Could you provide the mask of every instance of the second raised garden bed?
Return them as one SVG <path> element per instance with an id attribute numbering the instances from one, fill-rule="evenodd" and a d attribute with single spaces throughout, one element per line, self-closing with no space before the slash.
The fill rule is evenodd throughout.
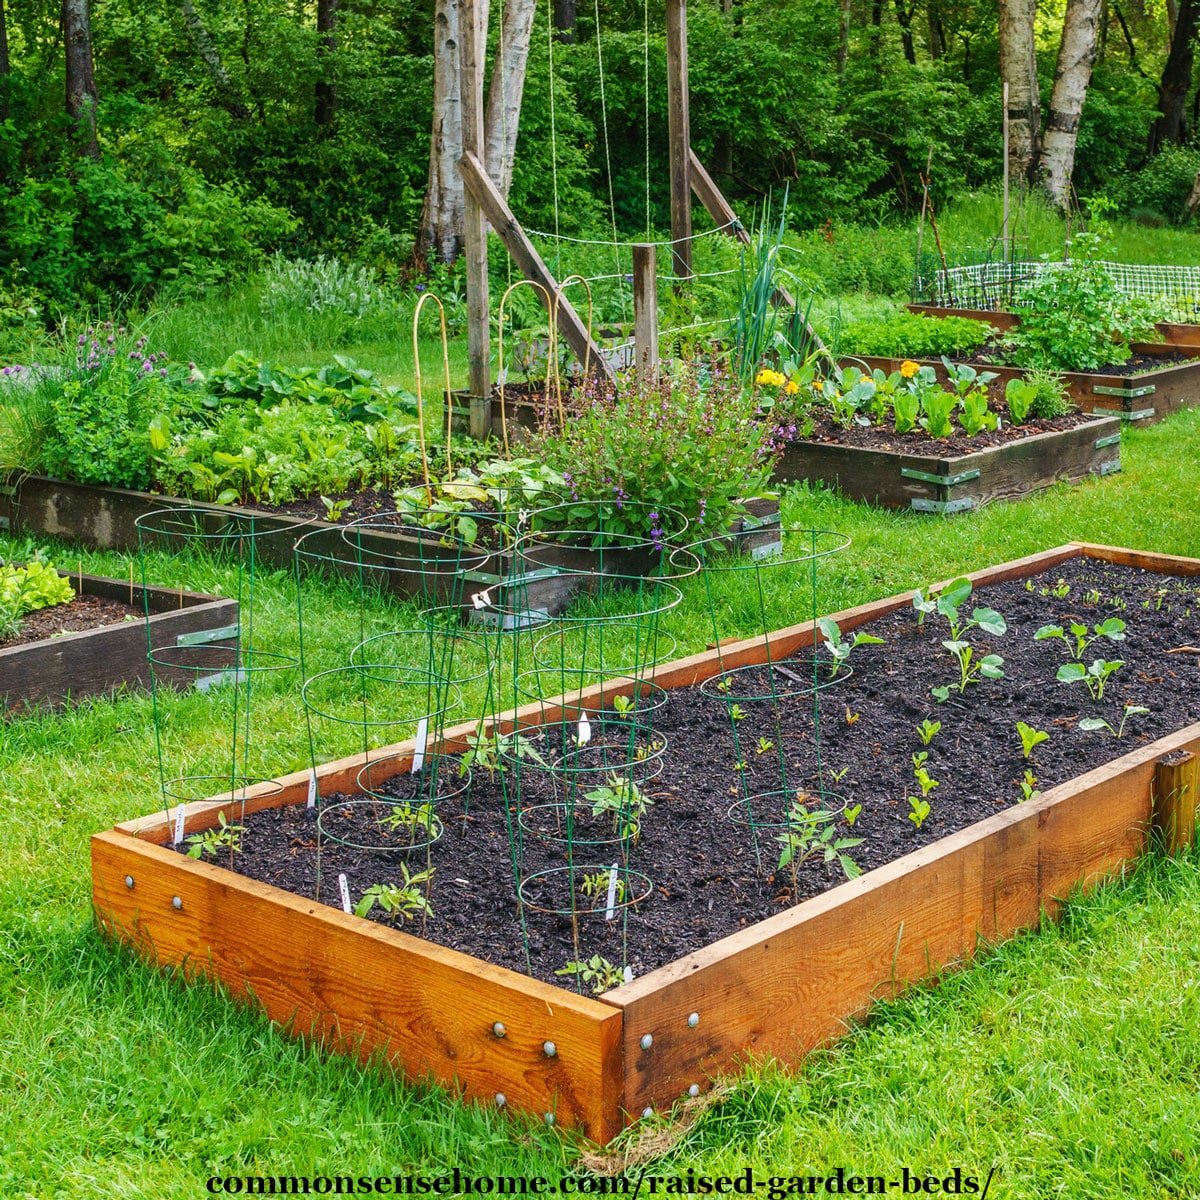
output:
<path id="1" fill-rule="evenodd" d="M 208 646 L 214 674 L 220 669 L 223 653 L 231 662 L 238 633 L 238 602 L 179 589 L 145 588 L 131 581 L 61 571 L 77 592 L 77 601 L 30 615 L 39 625 L 67 631 L 0 647 L 0 713 L 38 706 L 55 706 L 91 695 L 108 694 L 126 687 L 150 686 L 152 669 L 147 659 L 147 629 L 155 652 L 165 651 L 167 659 L 176 647 Z M 157 682 L 182 687 L 202 683 L 206 673 L 163 665 L 155 667 Z"/>
<path id="2" fill-rule="evenodd" d="M 1010 807 L 1020 750 L 970 756 L 974 768 L 934 802 L 940 806 L 970 801 L 979 818 L 939 837 L 937 830 L 865 874 L 763 917 L 759 907 L 738 927 L 738 903 L 724 898 L 715 913 L 733 920 L 733 931 L 593 999 L 170 849 L 173 822 L 160 812 L 93 837 L 93 898 L 102 926 L 158 964 L 213 977 L 294 1032 L 360 1055 L 382 1052 L 415 1078 L 434 1078 L 488 1105 L 513 1105 L 608 1140 L 633 1117 L 699 1091 L 748 1052 L 792 1059 L 835 1038 L 875 1001 L 971 956 L 981 939 L 992 943 L 1054 915 L 1070 892 L 1110 877 L 1146 848 L 1155 818 L 1178 841 L 1191 833 L 1200 725 L 1195 724 L 1196 659 L 1145 658 L 1160 673 L 1155 737 L 1134 732 L 1122 742 L 1060 722 L 1037 764 L 1053 786 Z M 1131 655 L 1162 656 L 1178 642 L 1196 643 L 1198 560 L 1073 544 L 974 573 L 975 588 L 998 587 L 1025 640 L 1036 621 L 1086 612 L 1088 623 L 1120 608 L 1130 624 Z M 814 625 L 807 623 L 663 665 L 652 676 L 672 696 L 737 667 L 780 661 L 814 644 Z M 253 792 L 245 807 L 223 796 L 188 806 L 184 827 L 189 834 L 216 827 L 221 815 L 282 826 L 302 820 L 311 778 L 306 770 Z M 862 762 L 888 713 L 909 728 L 931 712 L 950 722 L 963 719 L 961 706 L 935 707 L 886 673 L 874 683 L 865 663 L 855 697 L 865 713 L 842 737 L 863 737 Z M 912 592 L 835 614 L 843 633 L 869 624 L 903 641 L 913 636 Z M 354 756 L 316 769 L 322 797 L 352 792 L 365 760 Z M 996 692 L 1006 740 L 1014 739 L 1010 723 L 1053 689 L 1031 678 L 1016 712 L 1012 692 Z M 548 701 L 506 714 L 500 728 L 531 730 L 564 712 Z M 899 798 L 864 794 L 863 829 Z M 607 708 L 623 688 L 609 684 L 589 689 L 582 704 Z M 716 898 L 730 866 L 716 849 L 707 880 Z M 474 723 L 447 731 L 444 750 L 462 751 Z M 394 746 L 396 772 L 407 772 L 414 746 Z M 490 876 L 474 883 L 505 908 Z M 649 904 L 674 913 L 671 896 L 657 892 Z M 1118 690 L 1141 696 L 1133 670 Z M 673 803 L 696 807 L 686 787 Z M 906 760 L 910 745 L 903 739 L 891 751 Z M 1135 627 L 1145 593 L 1146 628 Z"/>

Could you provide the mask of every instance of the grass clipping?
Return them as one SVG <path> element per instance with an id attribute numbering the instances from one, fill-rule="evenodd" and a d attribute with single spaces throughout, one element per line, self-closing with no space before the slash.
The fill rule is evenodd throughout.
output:
<path id="1" fill-rule="evenodd" d="M 720 1104 L 734 1089 L 733 1084 L 719 1084 L 703 1095 L 686 1098 L 677 1103 L 666 1116 L 643 1118 L 602 1150 L 585 1150 L 579 1155 L 578 1164 L 596 1176 L 614 1177 L 661 1158 L 676 1148 L 686 1134 L 706 1112 Z"/>

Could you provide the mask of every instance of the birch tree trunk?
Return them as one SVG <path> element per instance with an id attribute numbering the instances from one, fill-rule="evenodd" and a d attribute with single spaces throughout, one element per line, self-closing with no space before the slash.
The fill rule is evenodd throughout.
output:
<path id="1" fill-rule="evenodd" d="M 1009 84 L 1009 111 L 1010 137 L 1009 160 L 1010 178 L 1031 182 L 1038 154 L 1041 116 L 1034 38 L 1034 21 L 1036 13 L 1036 0 L 1000 0 L 999 27 L 1001 79 Z"/>
<path id="2" fill-rule="evenodd" d="M 506 0 L 497 60 L 494 65 L 485 122 L 485 164 L 488 172 L 503 196 L 507 199 L 511 186 L 528 56 L 535 11 L 535 0 Z"/>
<path id="3" fill-rule="evenodd" d="M 1196 0 L 1180 0 L 1171 38 L 1170 48 L 1159 86 L 1158 106 L 1159 114 L 1150 131 L 1148 148 L 1151 153 L 1168 143 L 1182 144 L 1187 133 L 1186 114 L 1194 63 L 1194 41 L 1196 36 L 1200 5 Z"/>
<path id="4" fill-rule="evenodd" d="M 1066 206 L 1072 176 L 1079 123 L 1097 54 L 1098 26 L 1102 0 L 1068 0 L 1055 77 L 1045 129 L 1039 171 L 1041 185 L 1054 204 L 1061 208 Z"/>
<path id="5" fill-rule="evenodd" d="M 65 107 L 74 124 L 77 152 L 82 156 L 99 158 L 96 111 L 98 99 L 94 76 L 88 0 L 62 0 L 62 25 L 65 49 L 66 69 Z"/>
<path id="6" fill-rule="evenodd" d="M 205 65 L 211 79 L 222 107 L 239 121 L 249 120 L 250 113 L 240 96 L 239 90 L 224 65 L 218 50 L 195 8 L 192 0 L 181 0 L 181 9 L 186 29 L 197 53 Z"/>
<path id="7" fill-rule="evenodd" d="M 432 255 L 442 262 L 453 262 L 462 250 L 464 232 L 464 204 L 463 185 L 455 166 L 462 154 L 462 116 L 459 80 L 459 49 L 460 27 L 458 0 L 436 0 L 434 19 L 434 92 L 429 174 L 416 248 L 422 257 Z"/>

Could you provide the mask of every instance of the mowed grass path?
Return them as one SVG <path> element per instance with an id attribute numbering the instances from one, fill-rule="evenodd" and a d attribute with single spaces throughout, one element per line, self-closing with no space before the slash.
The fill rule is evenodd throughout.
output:
<path id="1" fill-rule="evenodd" d="M 436 1174 L 454 1164 L 481 1174 L 558 1176 L 574 1167 L 578 1144 L 531 1121 L 502 1117 L 285 1038 L 260 1017 L 202 986 L 154 973 L 96 936 L 89 911 L 88 834 L 158 805 L 151 705 L 143 695 L 0 725 L 0 1196 L 49 1200 L 59 1197 L 195 1198 L 211 1174 Z M 996 1171 L 992 1197 L 1191 1197 L 1200 1195 L 1200 855 L 1151 864 L 1071 906 L 1063 924 L 1005 945 L 941 984 L 887 1005 L 835 1047 L 794 1070 L 755 1063 L 651 1171 L 667 1174 L 755 1170 L 764 1175 L 850 1170 L 890 1175 L 906 1165 L 920 1171 Z M 854 543 L 822 572 L 819 604 L 827 611 L 1077 538 L 1200 555 L 1200 411 L 1128 434 L 1122 475 L 948 520 L 877 512 L 798 488 L 786 498 L 788 521 L 846 531 Z M 281 683 L 262 694 L 262 754 L 273 770 L 301 765 L 306 751 L 296 695 Z M 169 748 L 186 761 L 202 761 L 213 735 L 209 704 L 194 695 L 166 702 Z M 285 638 L 296 600 L 283 573 L 259 580 L 263 627 Z M 158 583 L 229 586 L 221 570 L 163 559 L 152 564 Z M 349 592 L 335 589 L 309 597 L 324 625 L 353 620 Z M 129 559 L 57 547 L 60 562 L 125 576 Z M 686 644 L 704 636 L 695 622 L 683 631 Z M 804 615 L 780 606 L 779 623 Z"/>

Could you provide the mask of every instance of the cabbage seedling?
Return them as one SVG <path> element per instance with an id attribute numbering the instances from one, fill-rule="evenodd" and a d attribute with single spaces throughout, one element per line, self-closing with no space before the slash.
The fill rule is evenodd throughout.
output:
<path id="1" fill-rule="evenodd" d="M 865 633 L 856 633 L 851 641 L 844 640 L 837 622 L 827 617 L 818 620 L 817 625 L 823 637 L 823 643 L 834 661 L 833 675 L 836 676 L 849 658 L 853 650 L 862 645 L 884 645 L 884 639 Z"/>
<path id="2" fill-rule="evenodd" d="M 1149 713 L 1150 709 L 1144 706 L 1126 705 L 1120 724 L 1116 729 L 1107 721 L 1101 718 L 1090 717 L 1081 719 L 1078 724 L 1079 729 L 1085 731 L 1098 731 L 1105 728 L 1119 740 L 1122 736 L 1128 719 L 1132 716 Z"/>
<path id="3" fill-rule="evenodd" d="M 1034 641 L 1053 639 L 1062 640 L 1068 647 L 1074 660 L 1080 661 L 1089 646 L 1101 638 L 1116 642 L 1125 640 L 1125 622 L 1119 618 L 1111 617 L 1092 627 L 1090 637 L 1088 626 L 1080 623 L 1073 623 L 1069 626 L 1070 636 L 1059 625 L 1047 625 L 1038 629 L 1034 635 Z"/>
<path id="4" fill-rule="evenodd" d="M 1016 729 L 1022 743 L 1023 757 L 1029 759 L 1034 748 L 1041 743 L 1049 739 L 1049 733 L 1035 728 L 1024 722 L 1017 721 Z"/>
<path id="5" fill-rule="evenodd" d="M 1068 683 L 1083 682 L 1087 687 L 1094 701 L 1098 702 L 1103 698 L 1106 685 L 1110 677 L 1125 664 L 1123 660 L 1106 660 L 1096 659 L 1086 669 L 1082 662 L 1074 661 L 1061 665 L 1056 676 L 1059 682 Z"/>

